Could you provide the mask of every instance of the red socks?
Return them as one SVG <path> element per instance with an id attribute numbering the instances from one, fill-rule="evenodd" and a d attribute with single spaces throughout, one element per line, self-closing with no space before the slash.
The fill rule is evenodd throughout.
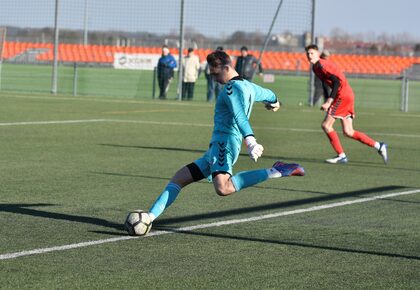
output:
<path id="1" fill-rule="evenodd" d="M 327 134 L 327 135 L 332 146 L 338 155 L 342 154 L 344 151 L 341 145 L 338 135 L 336 131 L 332 131 L 328 133 Z M 358 131 L 354 131 L 354 133 L 352 137 L 351 138 L 358 141 L 371 147 L 375 146 L 376 141 L 370 138 L 370 137 L 363 133 Z"/>
<path id="2" fill-rule="evenodd" d="M 340 142 L 338 135 L 336 131 L 332 131 L 328 133 L 327 134 L 327 135 L 333 148 L 336 152 L 339 155 L 343 153 L 344 153 L 343 149 Z"/>
<path id="3" fill-rule="evenodd" d="M 365 134 L 361 132 L 358 131 L 354 131 L 354 133 L 352 137 L 353 139 L 358 140 L 358 141 L 371 147 L 374 147 L 375 145 L 375 141 Z"/>

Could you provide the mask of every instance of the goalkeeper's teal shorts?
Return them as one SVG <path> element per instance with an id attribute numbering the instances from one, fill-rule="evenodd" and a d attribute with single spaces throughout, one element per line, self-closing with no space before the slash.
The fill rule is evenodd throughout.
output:
<path id="1" fill-rule="evenodd" d="M 228 136 L 218 138 L 210 143 L 209 149 L 206 152 L 202 157 L 193 162 L 198 166 L 200 170 L 206 178 L 210 179 L 213 173 L 219 172 L 224 173 L 229 173 L 231 176 L 233 171 L 233 166 L 236 162 L 239 156 L 241 149 L 241 142 L 236 138 Z"/>

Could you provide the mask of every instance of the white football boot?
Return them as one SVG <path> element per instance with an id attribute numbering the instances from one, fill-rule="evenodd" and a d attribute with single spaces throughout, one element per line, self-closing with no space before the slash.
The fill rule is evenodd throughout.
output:
<path id="1" fill-rule="evenodd" d="M 380 144 L 380 148 L 378 150 L 379 156 L 380 154 L 383 159 L 384 163 L 387 164 L 388 160 L 387 147 L 388 145 L 386 143 L 382 142 L 378 143 Z"/>
<path id="2" fill-rule="evenodd" d="M 333 164 L 344 164 L 348 162 L 348 160 L 346 156 L 341 156 L 343 157 L 338 156 L 333 158 L 327 159 L 325 161 L 326 163 Z"/>

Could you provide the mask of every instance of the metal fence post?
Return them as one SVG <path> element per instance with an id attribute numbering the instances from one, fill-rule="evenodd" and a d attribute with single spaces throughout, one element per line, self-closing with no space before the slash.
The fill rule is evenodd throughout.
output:
<path id="1" fill-rule="evenodd" d="M 177 95 L 178 100 L 182 100 L 182 90 L 183 82 L 182 84 L 183 76 L 183 71 L 182 62 L 183 56 L 184 36 L 184 0 L 181 0 L 180 22 L 180 38 L 179 53 L 178 74 L 178 97 Z"/>
<path id="2" fill-rule="evenodd" d="M 88 17 L 89 19 L 88 12 L 88 6 L 89 8 L 88 0 L 85 0 L 84 11 L 84 16 L 83 39 L 83 43 L 85 46 L 88 45 Z"/>
<path id="3" fill-rule="evenodd" d="M 406 75 L 405 82 L 405 88 L 404 105 L 404 112 L 408 112 L 409 93 L 409 79 Z"/>
<path id="4" fill-rule="evenodd" d="M 406 86 L 406 70 L 404 70 L 401 79 L 401 93 L 400 106 L 400 110 L 403 111 L 404 111 L 405 96 Z"/>
<path id="5" fill-rule="evenodd" d="M 408 112 L 409 102 L 409 75 L 407 70 L 404 70 L 401 78 L 402 80 L 401 99 L 401 105 L 400 107 L 401 111 L 406 112 Z"/>
<path id="6" fill-rule="evenodd" d="M 53 56 L 54 54 L 52 73 L 52 86 L 51 91 L 52 95 L 57 93 L 57 88 L 58 68 L 58 55 L 59 35 L 59 29 L 58 25 L 59 11 L 60 0 L 56 0 L 55 9 L 55 26 L 54 31 L 55 29 L 54 38 L 54 49 Z"/>
<path id="7" fill-rule="evenodd" d="M 315 76 L 312 70 L 312 65 L 310 65 L 310 69 L 309 73 L 310 77 L 309 82 L 309 96 L 308 100 L 309 100 L 308 105 L 310 106 L 314 106 L 314 101 L 315 81 Z M 313 0 L 312 3 L 312 9 L 311 28 L 311 43 L 312 45 L 315 41 L 315 35 L 314 37 L 315 29 L 315 10 L 316 0 Z"/>
<path id="8" fill-rule="evenodd" d="M 73 84 L 73 96 L 77 96 L 77 90 L 78 74 L 78 65 L 76 61 L 74 64 Z"/>

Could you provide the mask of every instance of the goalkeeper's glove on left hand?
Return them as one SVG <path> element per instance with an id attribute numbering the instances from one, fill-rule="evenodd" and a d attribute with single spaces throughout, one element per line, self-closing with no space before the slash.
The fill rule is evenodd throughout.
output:
<path id="1" fill-rule="evenodd" d="M 258 158 L 261 157 L 264 149 L 262 145 L 257 143 L 255 137 L 253 136 L 247 136 L 245 139 L 245 141 L 247 148 L 248 153 L 251 159 L 255 162 L 257 162 Z"/>

